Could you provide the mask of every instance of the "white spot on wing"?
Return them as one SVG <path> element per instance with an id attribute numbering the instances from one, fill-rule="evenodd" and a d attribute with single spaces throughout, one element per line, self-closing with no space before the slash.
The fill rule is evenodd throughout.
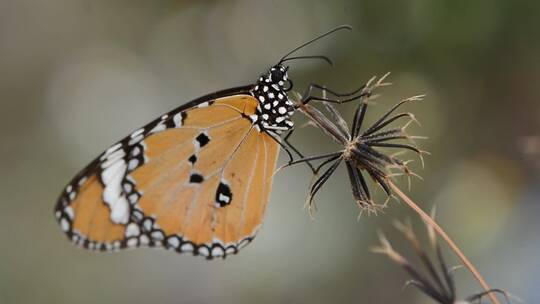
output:
<path id="1" fill-rule="evenodd" d="M 126 237 L 139 236 L 140 232 L 140 229 L 138 225 L 134 223 L 130 223 L 126 228 L 125 235 Z"/>
<path id="2" fill-rule="evenodd" d="M 167 240 L 168 245 L 174 248 L 178 248 L 180 245 L 180 239 L 179 241 L 178 237 L 172 237 Z"/>
<path id="3" fill-rule="evenodd" d="M 120 143 L 118 143 L 112 146 L 108 149 L 106 150 L 105 155 L 107 155 L 115 151 L 121 147 L 123 145 Z"/>
<path id="4" fill-rule="evenodd" d="M 222 257 L 224 254 L 224 252 L 222 248 L 220 247 L 214 247 L 212 250 L 212 256 L 215 257 Z"/>
<path id="5" fill-rule="evenodd" d="M 132 171 L 132 170 L 136 169 L 139 163 L 139 161 L 135 158 L 134 158 L 130 160 L 128 166 L 128 170 Z"/>
<path id="6" fill-rule="evenodd" d="M 84 177 L 80 179 L 78 183 L 79 186 L 81 186 L 87 181 L 87 177 Z"/>
<path id="7" fill-rule="evenodd" d="M 61 227 L 62 231 L 67 232 L 70 228 L 70 224 L 66 218 L 62 218 L 60 222 Z"/>
<path id="8" fill-rule="evenodd" d="M 148 245 L 150 241 L 149 237 L 146 235 L 144 234 L 140 236 L 139 241 L 141 245 Z"/>
<path id="9" fill-rule="evenodd" d="M 115 223 L 127 224 L 129 217 L 129 205 L 125 197 L 121 195 L 114 203 L 111 209 L 111 220 Z"/>
<path id="10" fill-rule="evenodd" d="M 101 165 L 102 168 L 106 168 L 109 167 L 125 156 L 125 154 L 124 150 L 117 150 L 106 157 L 106 161 L 104 161 Z"/>
<path id="11" fill-rule="evenodd" d="M 130 203 L 133 204 L 135 204 L 136 203 L 138 199 L 138 195 L 135 193 L 131 194 L 130 194 L 128 198 Z"/>
<path id="12" fill-rule="evenodd" d="M 164 125 L 162 122 L 158 123 L 150 132 L 150 133 L 154 133 L 162 131 L 166 129 L 165 123 Z"/>
<path id="13" fill-rule="evenodd" d="M 141 151 L 142 150 L 138 147 L 140 146 L 135 146 L 132 150 L 131 152 L 132 156 L 137 156 Z"/>
<path id="14" fill-rule="evenodd" d="M 193 245 L 190 243 L 186 243 L 182 244 L 182 245 L 180 249 L 183 252 L 192 252 L 194 249 Z"/>
<path id="15" fill-rule="evenodd" d="M 131 248 L 133 248 L 137 246 L 138 244 L 138 239 L 136 238 L 132 238 L 127 241 L 127 246 Z"/>
<path id="16" fill-rule="evenodd" d="M 176 127 L 178 127 L 182 126 L 183 121 L 182 120 L 182 113 L 178 113 L 174 115 L 173 120 Z"/>
<path id="17" fill-rule="evenodd" d="M 75 198 L 76 196 L 76 193 L 74 192 L 70 192 L 69 194 L 69 198 L 72 202 Z"/>
<path id="18" fill-rule="evenodd" d="M 74 211 L 72 207 L 70 206 L 69 206 L 65 208 L 64 211 L 70 220 L 73 220 L 74 218 Z"/>
<path id="19" fill-rule="evenodd" d="M 230 197 L 220 193 L 219 196 L 219 200 L 225 202 L 225 203 L 229 203 L 230 201 Z"/>
<path id="20" fill-rule="evenodd" d="M 201 246 L 198 250 L 198 254 L 202 255 L 203 256 L 208 257 L 210 253 L 207 247 Z"/>
<path id="21" fill-rule="evenodd" d="M 164 239 L 164 236 L 162 232 L 160 231 L 153 231 L 151 234 L 152 239 L 156 240 L 161 241 Z"/>
<path id="22" fill-rule="evenodd" d="M 150 231 L 152 228 L 152 221 L 150 219 L 146 219 L 143 223 L 144 228 L 146 231 Z"/>
<path id="23" fill-rule="evenodd" d="M 142 134 L 144 132 L 144 128 L 141 128 L 133 132 L 130 136 L 131 138 L 135 138 Z"/>
<path id="24" fill-rule="evenodd" d="M 120 184 L 125 174 L 126 170 L 126 165 L 123 160 L 119 161 L 110 167 L 104 170 L 101 174 L 101 178 L 105 186 L 104 195 L 104 200 L 109 201 L 119 196 L 120 192 Z M 109 192 L 111 194 L 105 194 Z"/>
<path id="25" fill-rule="evenodd" d="M 140 135 L 131 138 L 128 143 L 129 145 L 133 145 L 141 141 L 144 137 L 141 133 Z"/>
<path id="26" fill-rule="evenodd" d="M 125 176 L 127 168 L 126 164 L 123 158 L 124 153 L 122 149 L 112 154 L 102 166 L 103 170 L 101 174 L 101 179 L 105 187 L 102 196 L 104 201 L 109 207 L 111 211 L 111 220 L 115 223 L 127 224 L 129 216 L 129 206 L 126 198 L 122 194 L 122 181 Z"/>

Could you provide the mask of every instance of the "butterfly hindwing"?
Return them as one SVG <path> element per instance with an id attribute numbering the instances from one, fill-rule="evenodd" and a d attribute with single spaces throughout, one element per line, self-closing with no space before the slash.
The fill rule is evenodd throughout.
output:
<path id="1" fill-rule="evenodd" d="M 279 148 L 278 144 L 267 134 L 260 131 L 250 119 L 257 106 L 257 100 L 246 93 L 219 98 L 203 100 L 180 108 L 165 115 L 135 132 L 103 153 L 77 176 L 66 188 L 59 199 L 56 210 L 56 216 L 62 228 L 71 240 L 80 246 L 91 249 L 108 250 L 141 246 L 162 246 L 181 252 L 190 252 L 208 257 L 222 257 L 235 252 L 251 240 L 259 228 L 268 199 Z"/>

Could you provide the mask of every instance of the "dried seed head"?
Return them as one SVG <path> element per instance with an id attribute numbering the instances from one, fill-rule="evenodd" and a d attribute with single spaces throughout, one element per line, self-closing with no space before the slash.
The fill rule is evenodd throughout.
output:
<path id="1" fill-rule="evenodd" d="M 379 232 L 379 237 L 380 245 L 371 248 L 372 252 L 386 255 L 392 261 L 400 266 L 410 275 L 411 279 L 406 282 L 405 286 L 413 285 L 425 294 L 441 304 L 456 304 L 460 303 L 464 304 L 481 303 L 481 299 L 491 293 L 497 293 L 502 295 L 506 301 L 506 303 L 510 303 L 509 299 L 510 295 L 509 293 L 500 289 L 494 289 L 472 295 L 463 300 L 457 300 L 454 277 L 455 267 L 449 268 L 445 263 L 440 246 L 436 243 L 435 236 L 431 236 L 430 226 L 426 224 L 430 238 L 430 242 L 436 252 L 437 261 L 433 261 L 424 249 L 421 244 L 409 221 L 404 222 L 406 223 L 395 222 L 396 227 L 405 237 L 409 242 L 424 266 L 425 271 L 410 262 L 394 249 L 389 241 L 383 234 Z"/>
<path id="2" fill-rule="evenodd" d="M 297 107 L 299 111 L 304 114 L 319 128 L 343 146 L 342 150 L 332 154 L 309 157 L 291 162 L 285 166 L 297 163 L 318 160 L 325 160 L 313 171 L 317 178 L 312 182 L 307 201 L 308 210 L 311 212 L 316 209 L 313 205 L 313 198 L 342 162 L 346 165 L 351 183 L 352 193 L 356 203 L 361 210 L 360 214 L 376 214 L 385 208 L 392 194 L 389 185 L 390 179 L 400 175 L 407 176 L 408 180 L 413 176 L 421 178 L 409 169 L 410 160 L 403 160 L 398 157 L 399 153 L 388 154 L 382 149 L 393 149 L 399 152 L 412 151 L 419 156 L 420 160 L 424 164 L 422 155 L 428 153 L 419 149 L 414 141 L 425 137 L 410 135 L 406 129 L 413 123 L 420 124 L 411 112 L 394 113 L 404 104 L 421 100 L 425 95 L 413 96 L 402 100 L 394 106 L 367 128 L 363 128 L 362 124 L 367 111 L 369 101 L 375 96 L 374 91 L 378 88 L 391 84 L 385 81 L 389 73 L 380 78 L 373 77 L 366 84 L 356 91 L 357 96 L 351 97 L 351 94 L 344 94 L 346 101 L 358 100 L 359 104 L 354 117 L 351 127 L 349 128 L 339 112 L 330 103 L 322 102 L 328 115 L 308 104 L 302 102 L 305 98 L 298 98 Z M 374 202 L 366 181 L 366 175 L 381 187 L 388 197 L 384 204 Z M 318 175 L 320 169 L 325 166 L 329 166 L 324 172 Z M 394 127 L 392 126 L 404 122 L 401 126 Z M 327 92 L 323 90 L 323 98 Z"/>
<path id="3" fill-rule="evenodd" d="M 406 103 L 422 100 L 425 95 L 418 95 L 402 100 L 370 126 L 361 132 L 362 122 L 367 110 L 367 104 L 361 104 L 356 112 L 354 125 L 351 131 L 352 139 L 346 146 L 344 150 L 344 159 L 350 167 L 349 174 L 355 199 L 362 210 L 371 213 L 380 210 L 381 205 L 374 204 L 363 176 L 364 172 L 390 196 L 391 192 L 388 184 L 388 180 L 397 176 L 407 176 L 410 188 L 410 176 L 422 178 L 407 167 L 411 160 L 403 160 L 397 157 L 407 150 L 412 151 L 418 155 L 423 167 L 424 163 L 422 155 L 427 153 L 419 149 L 414 140 L 426 138 L 419 136 L 414 136 L 407 133 L 407 128 L 413 123 L 420 124 L 412 113 L 406 112 L 393 114 L 399 107 Z M 397 153 L 385 154 L 381 148 L 400 149 Z M 388 128 L 403 119 L 407 119 L 402 127 Z"/>

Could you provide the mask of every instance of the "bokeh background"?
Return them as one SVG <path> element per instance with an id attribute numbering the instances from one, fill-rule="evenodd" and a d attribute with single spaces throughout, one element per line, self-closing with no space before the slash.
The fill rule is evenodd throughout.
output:
<path id="1" fill-rule="evenodd" d="M 399 251 L 411 252 L 392 226 L 393 220 L 411 218 L 421 236 L 425 236 L 421 223 L 404 205 L 393 202 L 384 215 L 357 219 L 358 211 L 352 200 L 345 170 L 339 170 L 317 198 L 319 210 L 313 221 L 302 208 L 311 176 L 305 167 L 290 168 L 277 174 L 264 226 L 255 241 L 236 256 L 214 262 L 161 250 L 144 249 L 113 254 L 100 254 L 78 250 L 66 240 L 54 220 L 52 210 L 58 194 L 75 173 L 110 144 L 159 115 L 187 101 L 215 90 L 251 83 L 286 51 L 340 23 L 355 26 L 352 33 L 341 33 L 305 49 L 302 54 L 325 54 L 335 59 L 334 69 L 315 61 L 293 63 L 290 74 L 301 91 L 311 80 L 345 92 L 357 87 L 373 76 L 392 71 L 393 86 L 380 90 L 383 95 L 369 111 L 369 121 L 403 97 L 426 93 L 426 101 L 408 106 L 423 124 L 410 132 L 430 137 L 419 145 L 430 152 L 424 168 L 414 167 L 424 180 L 414 180 L 409 194 L 427 210 L 437 205 L 439 219 L 493 286 L 508 290 L 529 303 L 540 303 L 540 203 L 540 17 L 540 1 L 439 1 L 423 0 L 401 1 L 244 1 L 176 1 L 0 0 L 0 178 L 0 303 L 434 303 L 412 288 L 401 289 L 408 276 L 382 256 L 371 253 L 368 248 L 377 243 L 377 230 L 384 231 Z M 293 138 L 297 145 L 308 154 L 332 151 L 336 146 L 318 130 L 303 128 Z M 464 269 L 456 274 L 459 293 L 463 297 L 481 289 Z M 340 107 L 349 119 L 354 105 Z M 449 264 L 459 264 L 447 249 Z M 298 115 L 297 125 L 306 121 Z"/>

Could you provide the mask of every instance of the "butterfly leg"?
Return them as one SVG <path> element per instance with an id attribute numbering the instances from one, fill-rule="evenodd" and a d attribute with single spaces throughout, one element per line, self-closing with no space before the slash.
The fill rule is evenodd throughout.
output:
<path id="1" fill-rule="evenodd" d="M 285 137 L 282 143 L 278 135 L 275 136 L 272 132 L 267 132 L 274 141 L 275 141 L 284 149 L 288 156 L 289 160 L 286 164 L 277 169 L 277 171 L 285 167 L 287 167 L 293 164 L 297 163 L 294 158 L 289 148 L 294 152 L 302 159 L 304 159 L 304 157 L 302 153 L 293 145 L 288 141 L 289 138 L 292 134 L 294 129 L 291 129 Z M 307 164 L 315 176 L 316 170 L 311 163 L 310 163 L 308 159 L 307 161 L 301 161 L 306 163 L 308 163 Z"/>
<path id="2" fill-rule="evenodd" d="M 312 156 L 299 159 L 295 160 L 284 165 L 279 169 L 283 168 L 302 163 L 310 162 L 312 161 L 325 159 L 325 161 L 320 164 L 317 168 L 314 168 L 314 175 L 317 175 L 321 168 L 328 163 L 340 157 L 343 153 L 343 151 L 340 151 L 331 153 Z"/>
<path id="3" fill-rule="evenodd" d="M 367 86 L 363 85 L 359 88 L 352 91 L 353 92 L 345 93 L 339 93 L 324 86 L 314 83 L 310 83 L 304 95 L 308 96 L 311 95 L 311 94 L 314 89 L 318 89 L 321 91 L 325 91 L 336 97 L 346 97 L 355 95 L 366 87 Z"/>
<path id="4" fill-rule="evenodd" d="M 284 149 L 287 154 L 289 158 L 289 162 L 293 162 L 294 158 L 287 145 L 284 144 L 280 139 L 279 135 L 277 135 L 273 132 L 271 132 L 267 130 L 264 131 L 277 143 Z"/>
<path id="5" fill-rule="evenodd" d="M 360 98 L 367 97 L 371 92 L 365 92 L 366 85 L 363 85 L 359 88 L 351 92 L 347 93 L 339 93 L 333 90 L 329 89 L 324 86 L 315 83 L 311 83 L 306 90 L 301 101 L 303 104 L 307 104 L 309 102 L 313 100 L 318 101 L 323 101 L 331 103 L 335 103 L 340 104 L 356 100 Z M 318 96 L 313 94 L 313 92 L 316 88 L 322 92 L 322 96 Z M 327 98 L 326 95 L 328 93 L 334 97 L 332 98 Z M 345 96 L 346 98 L 341 99 Z"/>
<path id="6" fill-rule="evenodd" d="M 377 88 L 384 86 L 390 85 L 391 84 L 385 81 L 389 74 L 389 72 L 381 77 L 377 81 L 377 77 L 373 77 L 365 84 L 361 86 L 357 89 L 351 92 L 347 93 L 338 93 L 323 86 L 313 83 L 309 85 L 303 97 L 302 102 L 305 104 L 312 100 L 323 101 L 340 104 L 352 101 L 359 99 L 366 99 L 372 96 L 372 92 Z M 322 97 L 318 96 L 312 95 L 312 91 L 315 89 L 319 89 L 322 93 Z M 327 93 L 336 98 L 326 98 Z M 341 99 L 343 97 L 347 98 Z"/>
<path id="7" fill-rule="evenodd" d="M 284 143 L 292 149 L 301 159 L 305 158 L 305 157 L 289 140 L 295 129 L 291 129 L 284 138 Z M 304 162 L 307 164 L 313 173 L 314 174 L 316 174 L 316 171 L 312 164 L 308 161 Z M 291 160 L 287 163 L 287 166 L 293 163 L 293 159 L 289 159 Z"/>

